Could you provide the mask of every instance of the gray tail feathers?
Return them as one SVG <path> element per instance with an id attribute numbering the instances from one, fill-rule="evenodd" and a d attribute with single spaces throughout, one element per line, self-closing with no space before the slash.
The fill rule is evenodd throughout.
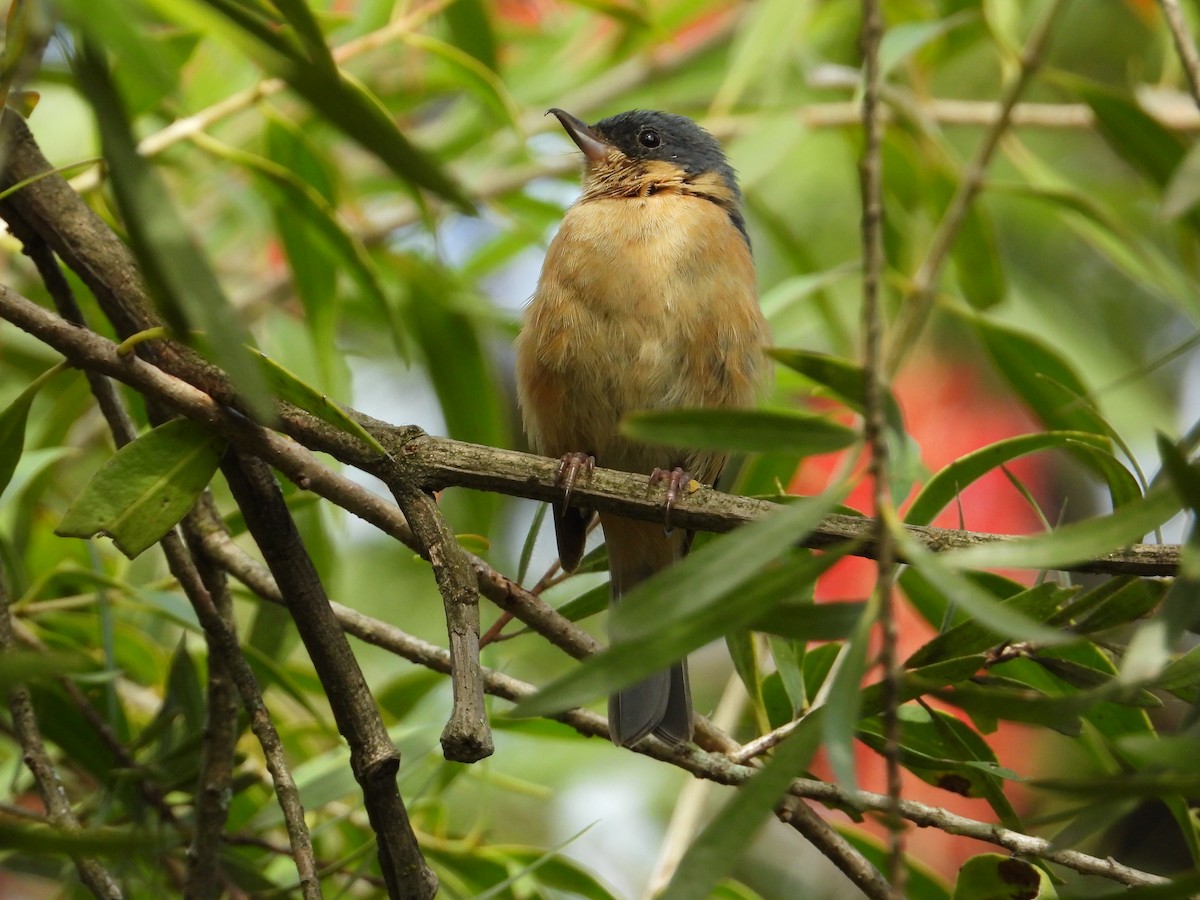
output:
<path id="1" fill-rule="evenodd" d="M 621 746 L 631 746 L 650 733 L 672 744 L 689 742 L 693 734 L 693 711 L 686 664 L 683 660 L 609 697 L 609 727 L 612 741 Z M 612 590 L 611 599 L 614 604 L 638 583 L 681 558 L 686 550 L 686 533 L 680 532 L 665 536 L 661 524 L 634 521 L 601 514 L 608 551 Z"/>
<path id="2" fill-rule="evenodd" d="M 613 742 L 621 746 L 631 746 L 650 733 L 669 743 L 676 744 L 690 741 L 693 733 L 692 724 L 693 714 L 686 661 L 675 663 L 668 671 L 659 672 L 610 696 L 608 714 L 610 734 Z"/>

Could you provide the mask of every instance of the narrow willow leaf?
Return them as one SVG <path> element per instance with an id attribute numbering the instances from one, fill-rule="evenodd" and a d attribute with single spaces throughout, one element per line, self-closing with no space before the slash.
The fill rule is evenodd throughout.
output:
<path id="1" fill-rule="evenodd" d="M 1019 396 L 1048 428 L 1065 431 L 1078 431 L 1101 435 L 1107 434 L 1106 425 L 1091 413 L 1089 405 L 1075 403 L 1075 398 L 1089 399 L 1088 391 L 1073 367 L 1055 350 L 1041 340 L 1021 331 L 997 324 L 981 316 L 971 316 L 968 320 L 984 345 L 1000 373 L 1009 383 Z"/>
<path id="2" fill-rule="evenodd" d="M 225 440 L 202 425 L 186 419 L 176 419 L 161 425 L 119 450 L 93 477 L 80 495 L 70 506 L 55 533 L 62 536 L 87 538 L 99 533 L 110 535 L 122 553 L 132 559 L 162 538 L 191 508 L 214 474 L 225 449 Z"/>
<path id="3" fill-rule="evenodd" d="M 905 520 L 908 524 L 927 525 L 968 486 L 987 473 L 1021 456 L 1048 449 L 1070 449 L 1105 457 L 1112 465 L 1097 463 L 1108 482 L 1115 507 L 1142 496 L 1135 478 L 1108 452 L 1109 440 L 1091 433 L 1068 431 L 1052 431 L 1017 436 L 999 441 L 961 457 L 938 472 L 926 483 L 908 509 Z"/>
<path id="4" fill-rule="evenodd" d="M 215 362 L 225 370 L 239 390 L 240 395 L 259 418 L 267 421 L 273 414 L 265 386 L 246 349 L 248 336 L 229 304 L 214 273 L 151 164 L 138 153 L 132 131 L 100 49 L 86 45 L 77 57 L 78 80 L 96 115 L 105 159 L 130 238 L 147 282 L 165 317 L 182 336 L 194 329 L 204 333 L 206 346 Z"/>
<path id="5" fill-rule="evenodd" d="M 1001 643 L 1002 636 L 974 619 L 970 619 L 940 634 L 915 651 L 904 663 L 906 668 L 925 666 L 936 662 L 975 654 Z M 1045 622 L 1071 592 L 1047 582 L 1001 601 L 995 601 L 1000 608 L 1007 609 L 1028 617 L 1035 622 Z"/>
<path id="6" fill-rule="evenodd" d="M 921 49 L 955 29 L 978 19 L 978 14 L 970 10 L 963 10 L 947 17 L 926 22 L 912 22 L 900 24 L 888 28 L 879 48 L 879 63 L 881 71 L 885 77 L 897 66 Z"/>
<path id="7" fill-rule="evenodd" d="M 25 431 L 31 406 L 39 390 L 55 375 L 67 368 L 66 363 L 59 363 L 38 376 L 14 399 L 6 409 L 0 412 L 0 496 L 5 491 L 10 482 L 23 453 Z"/>
<path id="8" fill-rule="evenodd" d="M 983 206 L 977 201 L 969 206 L 951 250 L 958 284 L 964 298 L 973 309 L 986 310 L 1003 301 L 1007 294 L 1007 283 L 995 227 Z"/>
<path id="9" fill-rule="evenodd" d="M 1179 509 L 1179 502 L 1173 492 L 1161 486 L 1152 489 L 1145 497 L 1127 504 L 1111 514 L 1065 525 L 1049 533 L 981 544 L 939 555 L 940 565 L 947 569 L 1000 568 L 1054 569 L 1079 563 L 1120 549 L 1138 541 L 1172 517 Z"/>
<path id="10" fill-rule="evenodd" d="M 968 613 L 980 624 L 1007 638 L 1036 641 L 1051 645 L 1075 640 L 1074 636 L 1046 626 L 1024 614 L 1001 604 L 987 591 L 960 573 L 959 569 L 983 567 L 979 564 L 951 566 L 946 561 L 953 553 L 933 554 L 902 532 L 897 532 L 897 541 L 902 554 L 914 569 L 956 606 Z"/>
<path id="11" fill-rule="evenodd" d="M 641 584 L 617 607 L 609 623 L 613 646 L 519 704 L 514 712 L 529 716 L 562 710 L 631 684 L 703 644 L 749 623 L 784 597 L 799 591 L 838 557 L 837 552 L 819 556 L 786 551 L 825 516 L 835 503 L 838 495 L 827 494 L 792 505 L 695 550 L 687 559 Z M 776 565 L 769 564 L 787 553 Z"/>
<path id="12" fill-rule="evenodd" d="M 481 0 L 456 0 L 447 6 L 443 14 L 454 44 L 477 60 L 485 67 L 493 72 L 499 72 L 499 65 L 496 47 L 496 36 L 487 5 Z"/>
<path id="13" fill-rule="evenodd" d="M 231 42 L 270 74 L 284 80 L 320 115 L 390 167 L 399 177 L 452 203 L 469 216 L 474 214 L 474 204 L 433 158 L 415 146 L 405 137 L 382 102 L 346 72 L 313 64 L 291 32 L 252 12 L 247 5 L 231 0 L 145 0 L 165 18 Z"/>
<path id="14" fill-rule="evenodd" d="M 804 456 L 834 451 L 848 446 L 858 440 L 857 432 L 823 417 L 785 410 L 704 409 L 677 409 L 636 413 L 626 416 L 622 423 L 622 433 L 638 439 L 659 444 L 726 451 L 759 452 L 786 452 Z"/>
<path id="15" fill-rule="evenodd" d="M 960 869 L 953 896 L 953 900 L 1036 900 L 1049 900 L 1058 896 L 1049 877 L 1041 869 L 1029 862 L 1012 856 L 997 854 L 985 854 L 969 858 Z"/>
<path id="16" fill-rule="evenodd" d="M 822 742 L 835 778 L 840 785 L 850 791 L 857 790 L 857 773 L 854 757 L 854 741 L 856 729 L 861 716 L 864 696 L 862 684 L 868 663 L 868 646 L 870 634 L 878 615 L 878 604 L 873 597 L 848 640 L 843 644 L 831 675 L 824 704 L 820 708 L 823 714 L 821 721 Z"/>
<path id="17" fill-rule="evenodd" d="M 523 130 L 521 124 L 520 108 L 500 77 L 492 69 L 474 56 L 460 48 L 420 33 L 408 32 L 402 38 L 408 45 L 439 57 L 455 69 L 459 79 L 460 89 L 471 91 L 519 136 L 523 138 Z"/>
<path id="18" fill-rule="evenodd" d="M 253 354 L 259 365 L 263 378 L 275 396 L 296 406 L 340 430 L 361 440 L 382 456 L 389 456 L 387 450 L 359 423 L 348 415 L 337 403 L 303 381 L 297 376 L 259 351 L 253 349 Z"/>
<path id="19" fill-rule="evenodd" d="M 713 886 L 728 873 L 741 857 L 794 779 L 802 774 L 819 746 L 820 730 L 814 723 L 804 722 L 777 747 L 761 770 L 740 786 L 735 796 L 705 828 L 688 849 L 659 900 L 705 900 L 710 897 Z"/>
<path id="20" fill-rule="evenodd" d="M 1135 97 L 1127 93 L 1081 79 L 1072 79 L 1070 83 L 1092 110 L 1099 133 L 1116 153 L 1160 188 L 1165 188 L 1186 154 L 1186 144 L 1182 138 L 1164 126 L 1160 121 L 1143 110 Z"/>
<path id="21" fill-rule="evenodd" d="M 770 348 L 767 353 L 779 362 L 833 393 L 843 403 L 861 415 L 865 404 L 865 375 L 862 367 L 836 356 L 816 352 L 779 348 Z M 899 404 L 890 390 L 885 390 L 883 399 L 885 416 L 888 426 L 899 435 L 905 432 L 904 420 Z"/>
<path id="22" fill-rule="evenodd" d="M 348 275 L 372 304 L 385 315 L 389 308 L 389 302 L 381 284 L 379 272 L 360 238 L 343 226 L 332 203 L 297 173 L 276 162 L 203 136 L 198 136 L 196 142 L 204 149 L 249 171 L 276 207 L 284 214 L 291 229 L 301 223 L 309 226 L 304 233 Z M 305 308 L 332 308 L 331 297 L 325 296 L 320 303 L 309 302 Z M 276 128 L 274 141 L 279 144 L 286 133 L 282 128 Z M 299 287 L 300 271 L 295 276 Z"/>
<path id="23" fill-rule="evenodd" d="M 833 602 L 817 603 L 784 603 L 756 619 L 751 625 L 751 629 L 800 641 L 825 641 L 845 639 L 852 633 L 866 606 L 864 602 Z"/>

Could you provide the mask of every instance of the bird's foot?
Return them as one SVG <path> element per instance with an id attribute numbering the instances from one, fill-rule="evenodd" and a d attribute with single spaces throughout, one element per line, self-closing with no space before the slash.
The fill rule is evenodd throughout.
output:
<path id="1" fill-rule="evenodd" d="M 671 514 L 677 500 L 692 490 L 690 486 L 694 479 L 691 474 L 681 467 L 677 466 L 670 470 L 666 470 L 656 467 L 650 476 L 649 483 L 652 487 L 666 481 L 667 486 L 664 501 L 664 522 L 665 530 L 668 535 L 672 533 Z"/>
<path id="2" fill-rule="evenodd" d="M 563 509 L 567 508 L 570 497 L 578 477 L 581 472 L 589 479 L 595 467 L 595 459 L 592 455 L 579 451 L 565 454 L 561 457 L 556 472 L 556 483 L 564 488 L 563 503 Z"/>

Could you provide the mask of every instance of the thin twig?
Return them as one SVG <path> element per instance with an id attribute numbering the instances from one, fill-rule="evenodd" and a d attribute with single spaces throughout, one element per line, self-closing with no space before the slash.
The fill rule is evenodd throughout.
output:
<path id="1" fill-rule="evenodd" d="M 369 520 L 386 520 L 388 534 L 404 521 L 390 503 L 349 487 L 349 482 L 315 460 L 311 451 L 297 445 L 297 440 L 387 480 L 397 477 L 391 466 L 407 466 L 426 491 L 458 485 L 543 501 L 561 500 L 562 489 L 556 482 L 554 460 L 523 453 L 433 437 L 411 427 L 397 428 L 360 416 L 392 452 L 393 459 L 382 457 L 355 437 L 309 418 L 285 414 L 281 420 L 295 438 L 294 442 L 234 414 L 203 391 L 132 355 L 121 357 L 114 342 L 70 324 L 0 284 L 0 315 L 62 353 L 76 366 L 103 372 L 171 406 L 174 410 L 207 425 L 242 448 L 269 462 L 298 484 Z M 671 515 L 679 527 L 724 533 L 774 512 L 778 504 L 704 488 L 682 499 Z M 644 478 L 614 470 L 596 469 L 589 480 L 573 489 L 571 504 L 648 521 L 661 521 L 661 505 L 646 495 Z M 1133 544 L 1128 547 L 1059 567 L 1064 571 L 1161 576 L 1175 575 L 1179 565 L 1180 545 Z M 876 558 L 874 519 L 837 514 L 828 517 L 801 542 L 816 550 L 854 541 L 856 556 Z M 542 602 L 499 574 L 476 567 L 482 593 L 523 620 L 535 610 L 548 618 L 557 615 Z M 1015 536 L 906 525 L 905 534 L 935 553 L 1021 539 Z M 586 654 L 586 647 L 577 647 L 572 654 Z"/>
<path id="2" fill-rule="evenodd" d="M 315 567 L 270 469 L 260 460 L 233 450 L 222 463 L 222 470 L 235 499 L 287 605 L 329 701 L 337 726 L 349 745 L 351 769 L 362 790 L 363 802 L 376 838 L 379 859 L 390 897 L 406 900 L 428 900 L 437 893 L 438 881 L 421 853 L 396 781 L 400 760 L 361 669 L 337 621 Z"/>
<path id="3" fill-rule="evenodd" d="M 1097 875 L 1127 885 L 1167 883 L 1168 879 L 1128 867 L 1109 859 L 1099 859 L 1076 851 L 1060 850 L 1049 841 L 998 827 L 994 824 L 971 819 L 907 799 L 900 804 L 900 814 L 917 825 L 937 827 L 947 833 L 974 838 L 1030 857 L 1043 858 L 1086 874 Z M 446 674 L 452 669 L 449 651 L 415 637 L 392 624 L 375 619 L 349 607 L 333 602 L 331 606 L 345 632 L 419 665 Z M 689 746 L 669 745 L 656 739 L 640 741 L 632 751 L 675 765 L 699 777 L 730 785 L 742 784 L 759 770 L 754 766 L 739 764 L 727 755 Z M 204 545 L 214 560 L 257 595 L 279 605 L 283 599 L 269 573 L 247 561 L 243 554 L 227 537 L 213 536 Z M 885 796 L 868 792 L 848 792 L 838 786 L 811 779 L 796 779 L 789 790 L 793 797 L 813 800 L 833 808 L 885 811 L 892 802 Z M 534 686 L 485 667 L 480 671 L 486 692 L 514 703 L 531 695 L 537 690 Z M 607 722 L 603 717 L 584 709 L 574 709 L 550 716 L 586 736 L 608 739 Z"/>
<path id="4" fill-rule="evenodd" d="M 44 745 L 29 691 L 24 684 L 19 682 L 12 685 L 9 691 L 9 700 L 13 729 L 20 744 L 24 758 L 46 810 L 47 818 L 56 828 L 69 833 L 79 833 L 81 829 L 57 770 Z M 96 859 L 84 856 L 73 856 L 72 860 L 83 884 L 98 898 L 105 900 L 119 900 L 123 895 L 117 883 L 104 866 Z M 15 643 L 9 609 L 8 587 L 0 579 L 0 653 L 11 653 Z"/>
<path id="5" fill-rule="evenodd" d="M 913 277 L 900 318 L 894 331 L 887 357 L 886 371 L 893 375 L 917 342 L 931 310 L 939 277 L 973 201 L 983 186 L 985 174 L 1002 138 L 1011 126 L 1013 109 L 1042 63 L 1056 20 L 1069 0 L 1053 0 L 1032 32 L 1020 57 L 1018 70 L 1002 96 L 998 115 L 985 132 L 974 156 L 964 170 L 955 193 L 938 225 L 926 254 Z"/>
<path id="6" fill-rule="evenodd" d="M 901 797 L 901 776 L 898 714 L 900 671 L 893 587 L 895 573 L 895 546 L 890 524 L 893 514 L 884 403 L 883 340 L 884 327 L 880 299 L 884 268 L 883 233 L 882 87 L 879 54 L 885 25 L 879 0 L 863 0 L 860 40 L 864 79 L 862 114 L 864 149 L 859 165 L 862 202 L 861 236 L 863 263 L 863 297 L 861 314 L 865 384 L 864 411 L 864 435 L 869 453 L 868 468 L 874 513 L 878 518 L 876 537 L 876 577 L 873 602 L 881 632 L 882 712 L 887 793 L 891 807 L 885 817 L 889 837 L 886 871 L 890 898 L 902 900 L 905 894 L 905 825 L 897 813 Z"/>
<path id="7" fill-rule="evenodd" d="M 312 845 L 299 792 L 288 766 L 282 742 L 271 718 L 252 670 L 241 651 L 236 633 L 217 608 L 191 560 L 183 541 L 173 530 L 160 541 L 168 562 L 168 566 L 191 603 L 207 639 L 210 654 L 221 659 L 232 679 L 249 717 L 251 729 L 258 740 L 274 783 L 277 801 L 282 811 L 300 882 L 301 893 L 305 900 L 320 900 L 322 893 L 317 875 Z"/>
<path id="8" fill-rule="evenodd" d="M 1178 0 L 1160 0 L 1161 7 L 1185 73 L 1192 97 L 1198 107 L 1200 107 L 1200 56 L 1188 30 L 1186 20 Z"/>
<path id="9" fill-rule="evenodd" d="M 480 628 L 477 579 L 467 557 L 431 496 L 407 479 L 389 479 L 389 485 L 420 544 L 422 556 L 429 561 L 442 598 L 453 665 L 451 674 L 453 702 L 451 715 L 441 735 L 441 743 L 446 759 L 459 762 L 474 762 L 491 755 L 494 747 L 486 711 L 480 661 Z"/>

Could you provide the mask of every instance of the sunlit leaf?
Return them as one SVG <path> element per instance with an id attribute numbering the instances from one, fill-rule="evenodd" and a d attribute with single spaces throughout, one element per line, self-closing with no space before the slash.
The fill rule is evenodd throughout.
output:
<path id="1" fill-rule="evenodd" d="M 53 376 L 66 369 L 66 364 L 60 363 L 35 378 L 0 414 L 0 496 L 9 484 L 23 453 L 25 433 L 28 417 L 33 401 L 37 393 Z"/>
<path id="2" fill-rule="evenodd" d="M 670 883 L 660 896 L 661 900 L 706 900 L 715 884 L 730 871 L 736 861 L 740 858 L 794 778 L 801 775 L 819 746 L 820 729 L 805 722 L 775 748 L 763 768 L 740 787 L 736 795 L 706 827 L 690 846 Z"/>
<path id="3" fill-rule="evenodd" d="M 857 432 L 823 417 L 785 410 L 704 409 L 676 409 L 637 413 L 626 416 L 622 423 L 622 433 L 649 442 L 699 449 L 754 452 L 787 452 L 802 456 L 834 451 L 850 445 L 858 438 Z"/>
<path id="4" fill-rule="evenodd" d="M 251 409 L 264 421 L 272 415 L 265 387 L 245 348 L 250 340 L 230 306 L 206 257 L 196 244 L 186 224 L 151 164 L 138 153 L 130 124 L 98 48 L 85 46 L 76 58 L 80 83 L 96 114 L 106 161 L 128 232 L 146 280 L 167 319 L 182 337 L 194 328 L 204 334 L 203 343 L 214 359 L 228 374 Z"/>
<path id="5" fill-rule="evenodd" d="M 1049 900 L 1058 896 L 1048 875 L 1032 863 L 1012 856 L 999 854 L 985 854 L 969 858 L 960 869 L 952 900 Z"/>
<path id="6" fill-rule="evenodd" d="M 260 367 L 261 372 L 273 395 L 308 412 L 317 418 L 348 434 L 361 440 L 382 456 L 389 456 L 388 452 L 361 424 L 346 413 L 340 405 L 312 387 L 278 363 L 258 351 L 252 352 Z"/>
<path id="7" fill-rule="evenodd" d="M 133 558 L 162 538 L 191 508 L 214 474 L 225 448 L 225 440 L 208 428 L 186 419 L 176 419 L 159 426 L 121 449 L 95 474 L 82 493 L 71 505 L 55 532 L 60 535 L 87 538 L 99 533 L 108 535 L 126 556 Z"/>

